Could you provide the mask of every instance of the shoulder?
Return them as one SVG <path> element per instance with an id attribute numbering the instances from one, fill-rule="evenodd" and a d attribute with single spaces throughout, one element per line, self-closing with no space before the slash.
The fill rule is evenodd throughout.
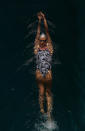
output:
<path id="1" fill-rule="evenodd" d="M 34 47 L 34 54 L 36 54 L 38 52 L 39 48 L 39 44 L 35 44 Z"/>

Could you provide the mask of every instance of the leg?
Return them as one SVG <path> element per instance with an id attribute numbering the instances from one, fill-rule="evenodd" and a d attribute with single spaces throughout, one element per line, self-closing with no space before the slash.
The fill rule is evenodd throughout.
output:
<path id="1" fill-rule="evenodd" d="M 43 83 L 38 83 L 39 91 L 39 98 L 40 110 L 43 114 L 44 112 L 44 89 L 45 91 Z"/>
<path id="2" fill-rule="evenodd" d="M 47 106 L 47 111 L 48 117 L 51 117 L 52 107 L 53 102 L 52 99 L 52 94 L 51 90 L 52 84 L 52 80 L 48 81 L 48 83 L 46 85 L 46 94 Z"/>

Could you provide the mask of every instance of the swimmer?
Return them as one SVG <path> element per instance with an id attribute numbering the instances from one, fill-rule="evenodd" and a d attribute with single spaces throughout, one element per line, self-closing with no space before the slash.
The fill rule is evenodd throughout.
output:
<path id="1" fill-rule="evenodd" d="M 36 80 L 38 85 L 39 91 L 39 97 L 40 111 L 41 113 L 45 113 L 44 106 L 44 100 L 45 100 L 44 96 L 46 95 L 46 100 L 47 114 L 49 118 L 51 116 L 52 108 L 52 94 L 51 90 L 52 86 L 52 76 L 51 65 L 52 61 L 53 49 L 52 41 L 49 34 L 47 21 L 45 15 L 41 12 L 40 11 L 37 15 L 38 19 L 38 25 L 37 32 L 34 43 L 34 52 L 36 60 L 36 71 L 35 76 L 36 74 Z M 41 20 L 43 20 L 45 29 L 45 33 L 40 34 L 40 28 Z"/>

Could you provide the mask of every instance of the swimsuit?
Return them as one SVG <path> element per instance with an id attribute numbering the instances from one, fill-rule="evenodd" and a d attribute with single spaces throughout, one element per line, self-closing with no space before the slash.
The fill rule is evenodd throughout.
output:
<path id="1" fill-rule="evenodd" d="M 39 69 L 43 76 L 44 78 L 45 76 L 49 69 L 50 71 L 51 67 L 52 56 L 49 51 L 48 49 L 42 50 L 39 49 L 37 54 L 36 55 L 36 68 Z"/>

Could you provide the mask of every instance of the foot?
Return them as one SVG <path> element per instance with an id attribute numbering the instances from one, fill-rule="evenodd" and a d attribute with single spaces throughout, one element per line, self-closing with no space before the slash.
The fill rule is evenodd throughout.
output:
<path id="1" fill-rule="evenodd" d="M 51 113 L 49 112 L 47 112 L 48 120 L 51 120 Z"/>

